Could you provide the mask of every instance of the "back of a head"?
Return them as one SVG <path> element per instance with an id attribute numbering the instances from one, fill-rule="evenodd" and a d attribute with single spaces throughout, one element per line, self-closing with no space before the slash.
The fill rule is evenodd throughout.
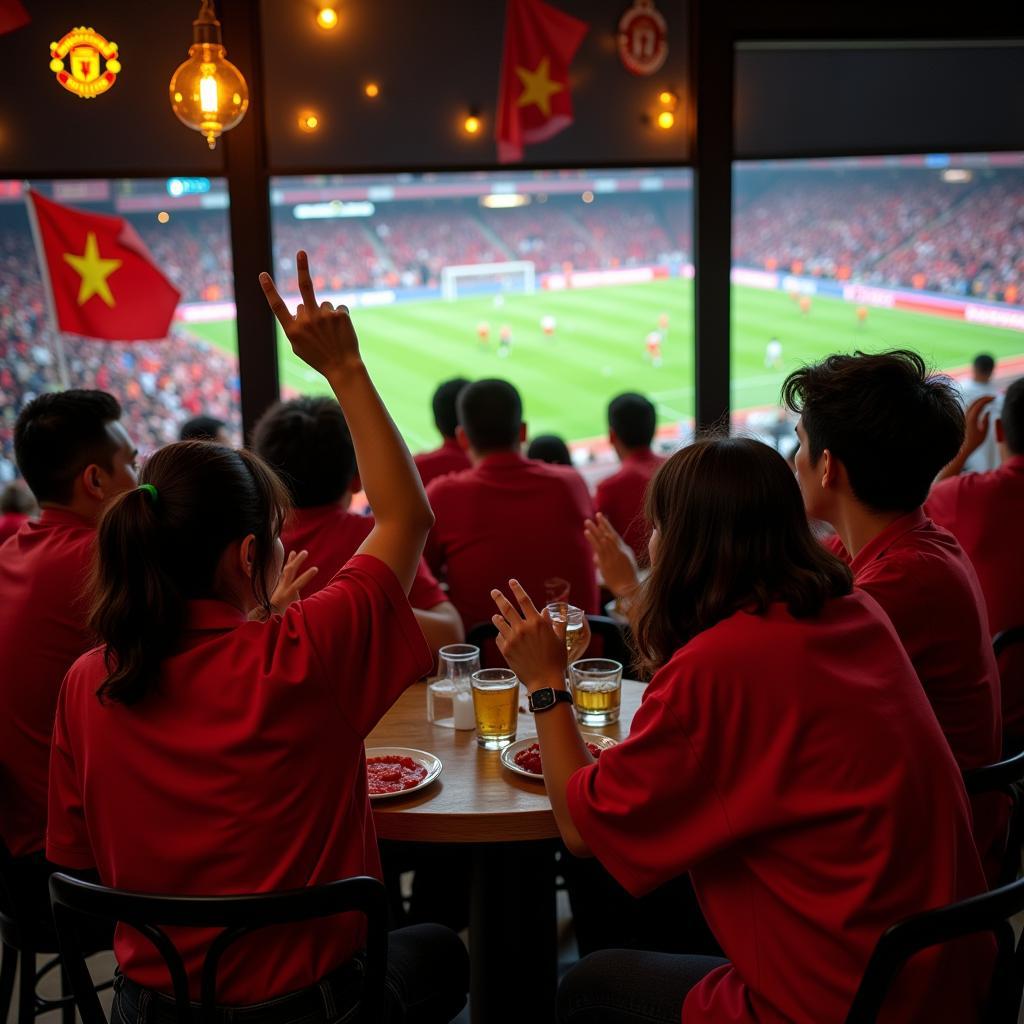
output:
<path id="1" fill-rule="evenodd" d="M 432 398 L 432 408 L 435 424 L 440 434 L 447 439 L 454 439 L 458 420 L 457 405 L 458 397 L 462 391 L 470 382 L 465 378 L 460 377 L 448 380 L 439 385 Z"/>
<path id="2" fill-rule="evenodd" d="M 529 458 L 551 464 L 567 466 L 571 467 L 573 464 L 570 451 L 562 438 L 552 434 L 542 434 L 533 438 L 528 447 L 527 454 Z"/>
<path id="3" fill-rule="evenodd" d="M 183 423 L 179 432 L 179 439 L 183 441 L 188 440 L 196 440 L 216 442 L 220 442 L 220 432 L 226 430 L 226 422 L 214 417 L 205 415 L 201 415 L 192 418 Z"/>
<path id="4" fill-rule="evenodd" d="M 633 617 L 637 644 L 648 671 L 655 671 L 685 642 L 741 609 L 763 611 L 773 601 L 783 601 L 797 618 L 815 615 L 829 598 L 849 593 L 853 583 L 848 569 L 813 539 L 797 483 L 785 460 L 772 448 L 746 437 L 702 439 L 676 452 L 660 468 L 648 490 L 645 514 L 658 531 L 657 550 L 650 578 L 643 588 Z"/>
<path id="5" fill-rule="evenodd" d="M 178 647 L 188 599 L 212 598 L 222 555 L 229 544 L 254 534 L 251 581 L 255 603 L 269 611 L 276 541 L 288 509 L 287 491 L 272 470 L 255 454 L 205 442 L 189 441 L 173 443 L 155 452 L 142 469 L 140 486 L 119 496 L 100 519 L 93 576 L 90 627 L 105 647 L 109 677 L 99 691 L 102 698 L 129 704 L 137 703 L 155 686 L 161 661 Z"/>
<path id="6" fill-rule="evenodd" d="M 656 408 L 643 394 L 629 392 L 618 395 L 610 403 L 608 409 L 608 422 L 610 428 L 627 449 L 649 448 L 653 440 L 656 428 Z"/>
<path id="7" fill-rule="evenodd" d="M 108 432 L 108 426 L 121 418 L 121 408 L 114 396 L 102 391 L 77 389 L 41 395 L 24 407 L 17 419 L 14 434 L 15 455 L 20 472 L 38 502 L 62 505 L 72 502 L 75 480 L 88 465 L 95 464 L 110 468 L 119 444 Z"/>
<path id="8" fill-rule="evenodd" d="M 1024 376 L 1010 385 L 1005 394 L 1000 416 L 1006 445 L 1010 452 L 1015 455 L 1024 455 Z"/>
<path id="9" fill-rule="evenodd" d="M 990 354 L 982 353 L 975 357 L 972 364 L 975 377 L 980 381 L 986 382 L 990 380 L 994 372 L 995 366 L 995 360 Z"/>
<path id="10" fill-rule="evenodd" d="M 22 481 L 15 480 L 5 485 L 0 493 L 0 514 L 18 514 L 29 515 L 35 512 L 37 506 L 29 489 Z"/>
<path id="11" fill-rule="evenodd" d="M 252 449 L 277 471 L 288 486 L 294 505 L 299 508 L 317 507 L 337 502 L 349 489 L 356 472 L 355 453 L 342 411 L 336 400 L 326 397 L 302 397 L 276 404 L 258 421 L 253 434 Z"/>
<path id="12" fill-rule="evenodd" d="M 458 397 L 458 420 L 465 432 L 472 448 L 482 454 L 519 448 L 522 424 L 522 405 L 519 393 L 513 385 L 501 379 L 485 379 L 468 384 Z"/>
<path id="13" fill-rule="evenodd" d="M 877 512 L 909 512 L 923 503 L 939 470 L 955 457 L 964 438 L 964 414 L 956 387 L 948 377 L 930 376 L 922 358 L 913 351 L 898 350 L 877 354 L 834 355 L 793 372 L 783 384 L 782 397 L 787 407 L 800 415 L 808 438 L 811 463 L 816 464 L 826 448 L 844 464 L 853 494 L 861 504 Z"/>

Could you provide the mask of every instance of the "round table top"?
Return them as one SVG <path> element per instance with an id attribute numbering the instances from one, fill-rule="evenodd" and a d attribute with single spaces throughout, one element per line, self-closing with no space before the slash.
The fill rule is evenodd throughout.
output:
<path id="1" fill-rule="evenodd" d="M 366 740 L 366 747 L 404 746 L 428 751 L 441 759 L 444 771 L 436 782 L 412 794 L 373 803 L 374 820 L 378 837 L 390 840 L 460 843 L 525 841 L 556 838 L 559 834 L 542 779 L 535 782 L 510 771 L 500 763 L 500 752 L 479 748 L 474 730 L 455 730 L 430 724 L 426 716 L 426 683 L 416 683 L 403 694 Z M 602 728 L 582 725 L 583 731 L 601 733 L 620 740 L 625 737 L 646 685 L 624 679 L 619 722 Z M 519 712 L 517 740 L 537 736 L 532 713 Z M 524 691 L 520 707 L 526 708 Z"/>

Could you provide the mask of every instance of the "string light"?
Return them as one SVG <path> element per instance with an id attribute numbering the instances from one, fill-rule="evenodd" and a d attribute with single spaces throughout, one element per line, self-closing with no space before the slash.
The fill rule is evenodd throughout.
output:
<path id="1" fill-rule="evenodd" d="M 314 112 L 303 112 L 299 117 L 299 126 L 302 131 L 309 133 L 316 131 L 319 126 L 319 116 Z"/>
<path id="2" fill-rule="evenodd" d="M 325 6 L 320 9 L 317 15 L 317 23 L 321 29 L 330 30 L 337 26 L 339 19 L 336 11 L 333 7 Z"/>
<path id="3" fill-rule="evenodd" d="M 370 82 L 365 85 L 364 91 L 366 96 L 370 98 L 375 98 L 380 94 L 380 89 L 377 83 L 373 82 Z"/>
<path id="4" fill-rule="evenodd" d="M 675 115 L 669 110 L 659 112 L 657 119 L 658 127 L 664 130 L 669 130 L 675 125 Z"/>
<path id="5" fill-rule="evenodd" d="M 167 224 L 170 219 L 170 214 L 166 211 L 160 211 L 157 215 L 157 219 L 160 224 Z"/>
<path id="6" fill-rule="evenodd" d="M 474 114 L 470 114 L 465 118 L 464 125 L 464 129 L 468 135 L 475 135 L 480 131 L 481 123 L 480 117 Z"/>
<path id="7" fill-rule="evenodd" d="M 664 106 L 670 106 L 674 107 L 676 102 L 676 97 L 671 91 L 664 90 L 659 95 L 659 102 Z"/>

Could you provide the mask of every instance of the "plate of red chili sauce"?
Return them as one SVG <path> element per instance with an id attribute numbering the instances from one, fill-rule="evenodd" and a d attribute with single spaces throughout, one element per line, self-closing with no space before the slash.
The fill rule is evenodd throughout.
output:
<path id="1" fill-rule="evenodd" d="M 542 764 L 539 752 L 539 746 L 535 738 L 528 738 L 513 743 L 501 750 L 501 761 L 504 766 L 518 775 L 543 783 Z M 585 732 L 581 734 L 592 756 L 599 757 L 602 751 L 616 745 L 617 741 L 610 737 L 595 733 Z"/>
<path id="2" fill-rule="evenodd" d="M 376 801 L 402 796 L 421 790 L 437 779 L 443 770 L 442 761 L 431 753 L 413 748 L 395 747 L 373 747 L 366 750 L 367 781 L 370 799 Z"/>

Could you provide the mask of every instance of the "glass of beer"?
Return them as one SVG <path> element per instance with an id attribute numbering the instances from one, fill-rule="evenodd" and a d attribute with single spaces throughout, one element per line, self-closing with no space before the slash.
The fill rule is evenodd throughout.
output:
<path id="1" fill-rule="evenodd" d="M 472 678 L 472 693 L 475 712 L 478 745 L 486 749 L 494 750 L 504 748 L 515 739 L 517 730 L 520 687 L 518 678 L 512 670 L 505 668 L 491 668 L 474 672 Z"/>
<path id="2" fill-rule="evenodd" d="M 569 667 L 569 681 L 578 720 L 584 725 L 603 726 L 618 722 L 620 712 L 622 673 L 623 665 L 611 659 L 591 658 L 573 662 Z"/>
<path id="3" fill-rule="evenodd" d="M 565 640 L 567 651 L 571 652 L 583 628 L 584 622 L 584 612 L 581 608 L 562 602 L 552 602 L 545 606 L 552 623 L 566 622 Z"/>

